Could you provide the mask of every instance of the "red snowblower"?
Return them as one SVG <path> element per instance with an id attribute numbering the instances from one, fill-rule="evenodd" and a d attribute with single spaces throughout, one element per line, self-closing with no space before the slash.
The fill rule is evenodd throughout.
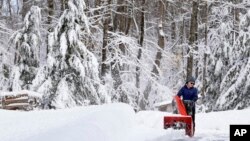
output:
<path id="1" fill-rule="evenodd" d="M 187 135 L 191 137 L 194 135 L 194 130 L 192 117 L 190 116 L 193 114 L 189 112 L 193 110 L 188 110 L 192 108 L 193 104 L 192 105 L 191 101 L 184 101 L 184 103 L 183 102 L 180 98 L 181 97 L 175 96 L 174 99 L 175 101 L 178 114 L 175 114 L 167 116 L 164 117 L 164 129 L 172 128 L 175 129 L 185 129 L 186 136 Z M 184 104 L 185 102 L 187 109 L 187 111 Z"/>

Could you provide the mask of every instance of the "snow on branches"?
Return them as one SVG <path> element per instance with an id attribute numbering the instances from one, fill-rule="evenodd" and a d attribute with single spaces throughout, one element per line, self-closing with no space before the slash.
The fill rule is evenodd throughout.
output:
<path id="1" fill-rule="evenodd" d="M 98 67 L 99 65 L 96 58 L 86 47 L 82 40 L 84 40 L 84 34 L 89 34 L 88 19 L 84 12 L 85 5 L 84 1 L 80 0 L 70 0 L 68 3 L 69 9 L 65 10 L 62 16 L 60 17 L 58 25 L 55 28 L 54 32 L 51 32 L 49 36 L 49 52 L 47 61 L 48 66 L 45 66 L 40 72 L 41 74 L 33 81 L 37 83 L 36 85 L 41 85 L 41 87 L 36 87 L 40 92 L 45 94 L 45 99 L 47 99 L 47 103 L 45 103 L 45 106 L 52 106 L 58 108 L 73 107 L 71 106 L 90 104 L 99 104 L 104 102 L 106 98 L 106 94 L 102 87 L 99 77 Z"/>

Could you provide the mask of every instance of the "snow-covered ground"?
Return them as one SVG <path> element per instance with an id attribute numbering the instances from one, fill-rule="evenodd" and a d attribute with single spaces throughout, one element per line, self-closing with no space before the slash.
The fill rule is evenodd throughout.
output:
<path id="1" fill-rule="evenodd" d="M 196 131 L 193 138 L 184 135 L 184 130 L 175 130 L 171 129 L 165 130 L 163 128 L 163 117 L 169 113 L 154 111 L 142 111 L 136 114 L 129 105 L 118 103 L 116 104 L 108 104 L 99 106 L 79 107 L 70 109 L 54 110 L 31 111 L 29 112 L 0 110 L 0 140 L 3 141 L 184 141 L 188 140 L 195 141 L 213 141 L 224 140 L 229 141 L 229 124 L 250 124 L 250 109 L 207 113 L 199 113 L 196 117 Z"/>

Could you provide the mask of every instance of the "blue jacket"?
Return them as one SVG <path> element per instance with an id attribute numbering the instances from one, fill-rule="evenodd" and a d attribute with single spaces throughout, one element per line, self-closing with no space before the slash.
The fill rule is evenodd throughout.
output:
<path id="1" fill-rule="evenodd" d="M 180 90 L 177 95 L 180 97 L 182 96 L 183 98 L 183 100 L 190 100 L 197 101 L 198 97 L 198 90 L 197 89 L 193 87 L 189 89 L 188 88 L 186 85 L 184 86 L 180 89 Z"/>

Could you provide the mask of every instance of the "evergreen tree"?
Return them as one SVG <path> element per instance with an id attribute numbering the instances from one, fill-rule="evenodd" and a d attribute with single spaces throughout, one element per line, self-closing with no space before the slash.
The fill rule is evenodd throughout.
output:
<path id="1" fill-rule="evenodd" d="M 210 36 L 210 46 L 214 46 L 212 47 L 210 56 L 208 64 L 208 80 L 206 96 L 205 100 L 207 107 L 207 111 L 216 110 L 224 110 L 237 108 L 241 109 L 249 106 L 249 97 L 247 93 L 249 93 L 249 84 L 247 80 L 250 71 L 249 66 L 249 27 L 249 12 L 243 15 L 240 19 L 239 31 L 239 35 L 235 38 L 237 36 L 232 36 L 231 31 L 234 31 L 234 24 L 230 17 L 230 7 L 226 7 L 218 10 L 218 7 L 214 7 L 213 11 L 217 21 L 210 25 L 214 29 L 210 29 L 209 38 Z M 221 24 L 214 24 L 219 23 Z"/>
<path id="2" fill-rule="evenodd" d="M 29 89 L 33 79 L 34 79 L 37 72 L 37 68 L 39 67 L 40 52 L 39 54 L 40 46 L 41 42 L 40 41 L 41 38 L 40 33 L 40 23 L 41 19 L 40 8 L 36 6 L 32 6 L 30 10 L 26 15 L 24 21 L 24 27 L 20 30 L 13 34 L 10 41 L 11 45 L 11 50 L 14 50 L 15 54 L 14 59 L 14 65 L 12 68 L 12 70 L 10 78 L 10 87 L 9 89 L 15 91 L 13 90 Z"/>
<path id="3" fill-rule="evenodd" d="M 85 8 L 85 3 L 81 0 L 69 0 L 68 5 L 69 9 L 66 9 L 60 19 L 58 24 L 55 28 L 54 32 L 51 33 L 48 38 L 49 40 L 49 52 L 47 62 L 48 66 L 42 67 L 34 81 L 34 90 L 45 94 L 45 106 L 52 106 L 57 108 L 61 108 L 70 107 L 78 105 L 95 104 L 101 104 L 105 99 L 105 92 L 102 88 L 98 74 L 98 63 L 96 58 L 86 47 L 83 42 L 83 41 L 89 33 L 88 20 L 84 12 Z"/>
<path id="4" fill-rule="evenodd" d="M 216 108 L 217 109 L 221 110 L 234 109 L 242 109 L 248 107 L 250 104 L 250 95 L 249 97 L 250 89 L 250 82 L 248 78 L 250 78 L 250 58 L 249 60 L 250 54 L 250 33 L 249 29 L 250 25 L 250 9 L 246 14 L 242 15 L 240 19 L 239 30 L 240 30 L 238 38 L 236 39 L 236 43 L 235 43 L 229 56 L 231 64 L 230 67 L 227 72 L 220 85 L 220 92 L 221 94 L 217 101 Z"/>

